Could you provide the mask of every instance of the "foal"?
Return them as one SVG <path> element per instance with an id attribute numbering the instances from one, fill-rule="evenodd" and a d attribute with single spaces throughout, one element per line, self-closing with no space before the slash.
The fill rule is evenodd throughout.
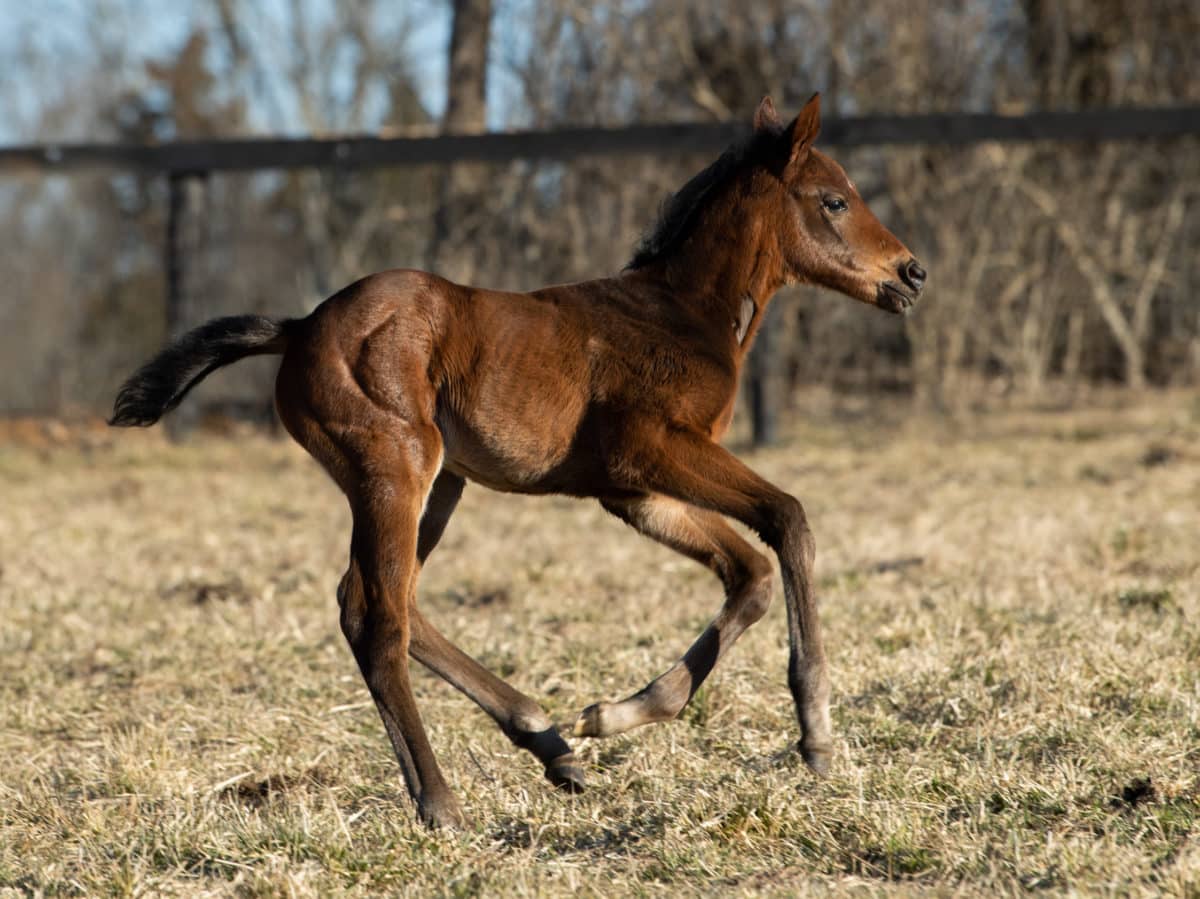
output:
<path id="1" fill-rule="evenodd" d="M 300 321 L 238 316 L 214 320 L 176 340 L 129 379 L 118 394 L 111 424 L 148 426 L 178 404 L 190 388 L 216 368 L 250 355 L 282 354 L 276 389 L 277 410 L 289 433 L 321 463 L 347 496 L 353 516 L 349 566 L 339 586 L 340 623 L 383 721 L 421 819 L 433 826 L 461 824 L 462 813 L 437 764 L 414 700 L 407 659 L 410 655 L 477 702 L 516 745 L 536 755 L 554 785 L 578 792 L 585 780 L 570 748 L 539 705 L 459 650 L 421 613 L 415 600 L 418 574 L 442 533 L 468 479 L 500 491 L 589 497 L 642 533 L 711 568 L 725 587 L 725 604 L 680 661 L 640 691 L 621 701 L 596 703 L 583 710 L 573 729 L 577 737 L 604 737 L 677 716 L 737 637 L 766 612 L 773 587 L 771 562 L 726 524 L 725 515 L 751 527 L 774 552 L 782 569 L 790 648 L 788 681 L 800 723 L 800 753 L 815 773 L 827 772 L 831 756 L 829 686 L 812 582 L 814 542 L 800 502 L 753 473 L 718 443 L 730 423 L 740 371 L 772 294 L 785 284 L 816 283 L 897 314 L 909 308 L 921 291 L 926 273 L 902 244 L 870 212 L 840 166 L 812 146 L 819 129 L 819 100 L 816 95 L 786 127 L 766 97 L 755 114 L 753 133 L 685 185 L 670 201 L 659 224 L 620 276 L 516 294 L 465 287 L 424 272 L 399 270 L 372 275 L 344 289 Z"/>

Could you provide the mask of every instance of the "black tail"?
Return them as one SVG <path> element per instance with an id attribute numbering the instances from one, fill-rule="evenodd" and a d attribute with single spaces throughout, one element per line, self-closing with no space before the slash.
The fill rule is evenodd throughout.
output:
<path id="1" fill-rule="evenodd" d="M 119 390 L 109 424 L 115 426 L 150 426 L 179 404 L 188 392 L 214 370 L 251 355 L 282 354 L 287 344 L 287 331 L 292 320 L 276 320 L 254 315 L 242 315 L 215 319 L 185 334 L 167 346 L 129 378 Z"/>

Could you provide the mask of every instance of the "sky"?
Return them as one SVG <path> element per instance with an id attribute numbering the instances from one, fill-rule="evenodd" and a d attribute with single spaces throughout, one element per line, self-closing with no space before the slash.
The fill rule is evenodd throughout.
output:
<path id="1" fill-rule="evenodd" d="M 88 140 L 69 120 L 48 125 L 40 113 L 70 88 L 73 74 L 81 71 L 96 54 L 88 30 L 97 13 L 110 43 L 123 47 L 126 58 L 116 64 L 128 81 L 143 78 L 143 60 L 167 57 L 181 45 L 197 20 L 215 23 L 210 0 L 0 0 L 0 83 L 6 86 L 0 105 L 0 143 L 45 139 Z M 391 25 L 402 33 L 417 89 L 425 107 L 437 117 L 445 107 L 446 54 L 450 27 L 450 0 L 396 0 L 386 11 L 396 10 Z M 521 40 L 512 22 L 525 0 L 499 0 L 494 24 L 492 65 L 489 75 L 489 125 L 502 128 L 509 116 L 516 86 L 503 63 L 503 56 L 518 52 Z M 281 31 L 269 25 L 284 21 L 292 0 L 255 0 L 253 16 L 240 23 L 245 28 L 262 27 L 270 34 Z M 266 119 L 251 122 L 256 131 L 295 134 L 303 131 L 292 112 L 281 107 Z M 300 0 L 317 16 L 326 15 L 337 0 Z"/>

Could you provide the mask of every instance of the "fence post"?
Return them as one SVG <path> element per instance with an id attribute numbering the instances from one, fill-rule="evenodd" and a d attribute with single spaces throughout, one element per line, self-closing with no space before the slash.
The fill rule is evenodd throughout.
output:
<path id="1" fill-rule="evenodd" d="M 760 327 L 750 355 L 748 371 L 749 404 L 752 423 L 752 446 L 759 447 L 774 444 L 778 439 L 778 416 L 780 404 L 779 390 L 780 380 L 778 368 L 782 362 L 777 332 L 784 305 L 777 301 L 768 305 L 763 323 Z"/>
<path id="2" fill-rule="evenodd" d="M 208 219 L 207 211 L 208 191 L 208 173 L 201 171 L 171 171 L 168 176 L 168 211 L 165 253 L 166 281 L 166 322 L 169 339 L 174 339 L 198 324 L 200 305 L 206 286 Z M 184 403 L 165 419 L 165 428 L 171 439 L 179 440 L 195 427 L 199 417 L 198 406 Z"/>

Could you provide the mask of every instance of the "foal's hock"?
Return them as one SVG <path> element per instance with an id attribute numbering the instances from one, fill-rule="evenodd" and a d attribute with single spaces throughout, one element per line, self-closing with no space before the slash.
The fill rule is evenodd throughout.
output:
<path id="1" fill-rule="evenodd" d="M 681 660 L 640 691 L 619 702 L 598 702 L 583 710 L 573 728 L 576 737 L 603 737 L 677 716 L 738 635 L 764 615 L 771 598 L 772 565 L 724 520 L 731 517 L 753 529 L 778 557 L 784 586 L 790 649 L 788 676 L 800 727 L 799 749 L 814 772 L 825 773 L 831 757 L 829 686 L 812 581 L 814 543 L 800 502 L 752 472 L 717 443 L 729 425 L 741 368 L 773 294 L 785 284 L 816 283 L 898 314 L 920 295 L 926 273 L 906 248 L 872 215 L 838 163 L 811 147 L 820 127 L 817 96 L 785 127 L 767 97 L 756 111 L 753 133 L 680 188 L 625 270 L 613 277 L 516 294 L 466 287 L 420 271 L 398 270 L 372 275 L 340 291 L 303 319 L 278 321 L 250 315 L 217 319 L 179 338 L 132 376 L 119 392 L 111 424 L 148 426 L 178 404 L 191 387 L 216 368 L 253 354 L 282 354 L 275 392 L 278 412 L 289 433 L 321 463 L 344 492 L 353 513 L 349 566 L 338 589 L 342 628 L 384 723 L 422 821 L 450 826 L 463 820 L 425 734 L 409 680 L 410 655 L 479 703 L 516 745 L 536 755 L 553 785 L 582 791 L 585 777 L 570 748 L 539 705 L 452 645 L 419 610 L 416 583 L 469 479 L 500 491 L 592 497 L 636 530 L 711 568 L 724 585 L 726 602 Z"/>

